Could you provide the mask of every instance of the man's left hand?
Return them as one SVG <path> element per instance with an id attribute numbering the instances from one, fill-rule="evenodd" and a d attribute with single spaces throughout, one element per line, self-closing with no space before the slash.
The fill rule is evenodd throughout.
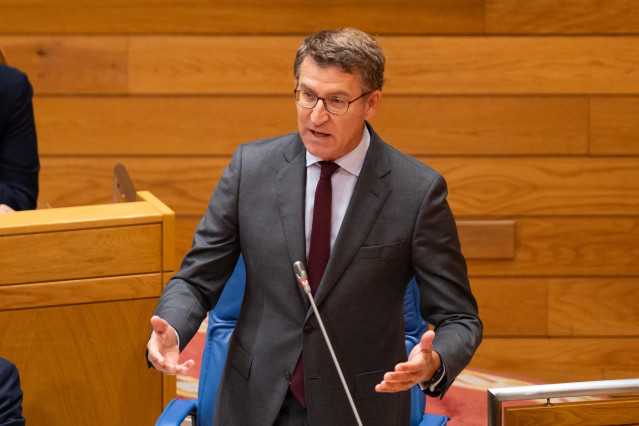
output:
<path id="1" fill-rule="evenodd" d="M 416 384 L 428 381 L 439 367 L 441 363 L 439 355 L 433 349 L 433 341 L 435 334 L 431 329 L 422 335 L 420 342 L 412 350 L 406 362 L 400 363 L 395 366 L 395 370 L 385 373 L 383 380 L 374 388 L 378 392 L 395 392 L 407 390 Z"/>

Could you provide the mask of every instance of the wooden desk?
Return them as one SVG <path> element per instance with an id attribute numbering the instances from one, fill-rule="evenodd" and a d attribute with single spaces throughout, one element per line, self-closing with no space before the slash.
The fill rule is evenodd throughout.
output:
<path id="1" fill-rule="evenodd" d="M 163 409 L 165 396 L 174 392 L 170 383 L 163 383 L 162 374 L 147 368 L 144 355 L 150 329 L 149 321 L 164 284 L 174 268 L 175 230 L 174 213 L 149 192 L 141 191 L 136 202 L 27 211 L 0 215 L 0 355 L 16 364 L 20 372 L 24 394 L 23 413 L 29 425 L 81 425 L 152 424 Z"/>

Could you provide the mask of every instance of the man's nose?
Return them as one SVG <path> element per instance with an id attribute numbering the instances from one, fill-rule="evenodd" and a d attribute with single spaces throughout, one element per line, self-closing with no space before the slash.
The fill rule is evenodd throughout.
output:
<path id="1" fill-rule="evenodd" d="M 318 98 L 318 101 L 314 108 L 312 108 L 311 113 L 311 119 L 314 124 L 318 124 L 326 122 L 330 118 L 330 114 L 327 110 L 325 106 L 324 101 Z"/>

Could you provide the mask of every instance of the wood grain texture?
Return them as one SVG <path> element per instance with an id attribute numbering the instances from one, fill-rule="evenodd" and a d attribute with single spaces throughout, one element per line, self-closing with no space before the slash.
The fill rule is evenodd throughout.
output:
<path id="1" fill-rule="evenodd" d="M 0 44 L 7 54 L 9 64 L 27 73 L 36 94 L 81 94 L 85 93 L 102 94 L 125 94 L 128 89 L 128 41 L 126 37 L 95 36 L 72 36 L 51 35 L 47 36 L 0 36 Z"/>
<path id="2" fill-rule="evenodd" d="M 454 214 L 459 218 L 470 219 L 476 217 L 499 219 L 513 216 L 564 215 L 584 216 L 639 215 L 639 169 L 635 158 L 554 158 L 478 158 L 417 156 L 423 161 L 442 174 L 447 180 L 449 192 L 448 199 Z M 109 203 L 112 189 L 112 168 L 118 161 L 125 164 L 136 187 L 149 190 L 179 215 L 202 215 L 218 180 L 231 157 L 204 156 L 194 157 L 53 157 L 43 156 L 41 160 L 40 199 L 55 207 L 90 204 Z"/>
<path id="3" fill-rule="evenodd" d="M 635 156 L 639 155 L 639 121 L 637 117 L 639 113 L 639 99 L 634 97 L 593 97 L 591 101 L 590 136 L 590 145 L 589 152 L 593 155 L 618 155 Z"/>
<path id="4" fill-rule="evenodd" d="M 639 10 L 633 0 L 609 0 L 605 1 L 589 0 L 572 0 L 567 2 L 552 0 L 539 0 L 535 1 L 517 0 L 485 0 L 486 33 L 502 34 L 504 33 L 515 34 L 617 34 L 638 33 L 639 27 Z"/>
<path id="5" fill-rule="evenodd" d="M 381 44 L 387 55 L 386 92 L 408 94 L 630 94 L 639 93 L 639 54 L 639 44 L 635 37 L 557 37 L 457 37 L 453 38 L 427 37 L 395 37 L 382 39 Z"/>
<path id="6" fill-rule="evenodd" d="M 86 96 L 80 97 L 39 96 L 34 99 L 41 155 L 231 155 L 238 144 L 287 133 L 297 129 L 295 106 L 292 94 L 278 96 L 186 96 L 120 97 Z M 445 97 L 384 95 L 380 110 L 371 122 L 375 130 L 389 143 L 403 151 L 416 155 L 574 155 L 588 153 L 588 99 L 584 97 Z M 603 125 L 634 125 L 634 115 L 628 114 L 625 118 L 603 117 L 598 121 Z"/>
<path id="7" fill-rule="evenodd" d="M 463 254 L 466 258 L 477 259 L 510 259 L 514 258 L 516 249 L 515 224 L 515 220 L 487 221 L 489 220 L 477 221 L 461 221 L 457 223 L 458 232 Z"/>
<path id="8" fill-rule="evenodd" d="M 567 279 L 551 279 L 549 286 L 549 302 L 548 306 L 550 335 L 580 336 L 639 336 L 639 277 L 631 277 L 623 278 L 616 278 L 586 279 L 579 278 Z"/>
<path id="9" fill-rule="evenodd" d="M 0 285 L 0 311 L 30 308 L 80 304 L 159 297 L 163 286 L 163 276 L 160 272 L 154 274 L 136 275 L 53 282 L 42 282 L 33 284 L 13 285 Z"/>
<path id="10" fill-rule="evenodd" d="M 481 277 L 471 276 L 471 285 L 478 302 L 480 317 L 484 324 L 484 337 L 514 337 L 519 336 L 542 337 L 639 337 L 639 277 L 596 278 L 582 277 L 577 278 Z"/>
<path id="11" fill-rule="evenodd" d="M 161 226 L 158 224 L 69 231 L 6 236 L 0 237 L 0 268 L 3 272 L 0 276 L 0 284 L 14 284 L 71 279 L 157 272 L 162 270 Z M 33 267 L 34 258 L 38 260 L 38 268 Z"/>
<path id="12" fill-rule="evenodd" d="M 0 1 L 0 31 L 12 33 L 178 33 L 235 34 L 239 33 L 260 34 L 305 34 L 326 28 L 352 26 L 373 33 L 479 33 L 484 30 L 483 0 L 432 0 L 420 3 L 384 0 L 367 2 L 364 8 L 357 0 L 331 1 L 312 3 L 296 0 L 258 1 L 253 0 L 208 2 L 203 0 L 176 1 L 158 0 L 137 0 L 129 2 L 110 0 L 105 2 L 56 0 L 49 2 L 39 1 L 19 2 L 12 0 Z"/>
<path id="13" fill-rule="evenodd" d="M 198 36 L 194 35 L 156 36 L 56 36 L 7 36 L 0 39 L 13 64 L 33 75 L 36 93 L 87 93 L 280 95 L 290 93 L 293 87 L 292 62 L 301 38 L 297 36 Z M 380 43 L 387 56 L 387 64 L 385 92 L 390 94 L 489 95 L 523 94 L 532 95 L 639 94 L 639 44 L 635 36 L 595 37 L 423 37 L 380 37 Z"/>
<path id="14" fill-rule="evenodd" d="M 473 293 L 477 300 L 480 318 L 484 326 L 484 337 L 508 336 L 548 336 L 548 278 L 526 278 L 476 277 L 472 276 L 470 280 Z"/>
<path id="15" fill-rule="evenodd" d="M 639 94 L 639 44 L 635 37 L 472 37 L 379 37 L 387 58 L 386 93 L 397 94 Z M 290 91 L 293 83 L 290 68 L 281 64 L 291 63 L 299 41 L 296 37 L 265 36 L 258 38 L 243 37 L 166 36 L 162 37 L 132 37 L 130 43 L 130 89 L 132 93 L 280 94 Z"/>
<path id="16" fill-rule="evenodd" d="M 507 375 L 545 383 L 555 383 L 585 381 L 622 379 L 635 377 L 639 368 L 639 357 L 629 356 L 639 350 L 639 337 L 553 338 L 506 338 L 488 337 L 483 340 L 469 367 L 497 374 L 501 372 Z"/>
<path id="17" fill-rule="evenodd" d="M 153 312 L 157 299 L 147 299 L 7 311 L 0 312 L 0 354 L 17 364 L 21 377 L 21 387 L 24 393 L 23 414 L 31 425 L 61 425 L 68 424 L 99 425 L 152 424 L 162 411 L 162 378 L 160 373 L 146 367 L 144 360 L 145 347 L 150 331 L 149 319 Z"/>
<path id="18" fill-rule="evenodd" d="M 575 218 L 569 217 L 548 217 L 546 218 L 523 218 L 517 220 L 517 237 L 515 258 L 511 261 L 478 260 L 469 262 L 469 275 L 474 276 L 593 276 L 639 276 L 639 217 L 618 218 L 614 217 Z"/>
<path id="19" fill-rule="evenodd" d="M 595 426 L 624 425 L 636 425 L 639 411 L 639 398 L 624 398 L 612 400 L 565 403 L 552 404 L 552 406 L 504 407 L 504 424 L 511 426 L 538 425 L 557 426 L 568 426 L 577 424 Z"/>

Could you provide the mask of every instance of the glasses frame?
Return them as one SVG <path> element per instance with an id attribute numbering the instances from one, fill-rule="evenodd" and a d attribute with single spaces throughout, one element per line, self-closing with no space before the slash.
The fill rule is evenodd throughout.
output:
<path id="1" fill-rule="evenodd" d="M 320 97 L 312 92 L 308 91 L 314 94 L 317 99 L 313 106 L 305 106 L 300 104 L 298 100 L 298 92 L 306 91 L 297 88 L 293 91 L 296 102 L 296 104 L 303 108 L 310 109 L 314 109 L 317 105 L 317 103 L 321 100 L 327 112 L 334 115 L 343 115 L 347 113 L 349 109 L 351 104 L 362 98 L 367 95 L 374 91 L 368 91 L 363 93 L 356 98 L 350 101 L 343 100 L 347 102 L 346 110 L 342 113 L 336 112 L 331 111 L 327 106 L 326 97 Z"/>

